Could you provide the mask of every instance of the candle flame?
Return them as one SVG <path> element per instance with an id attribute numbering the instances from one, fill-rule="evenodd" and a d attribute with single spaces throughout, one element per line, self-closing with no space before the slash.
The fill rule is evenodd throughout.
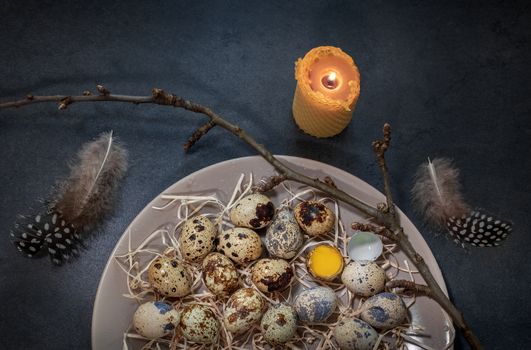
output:
<path id="1" fill-rule="evenodd" d="M 336 78 L 336 74 L 335 72 L 331 72 L 328 77 L 329 78 L 327 78 L 330 83 L 333 84 L 335 82 Z"/>

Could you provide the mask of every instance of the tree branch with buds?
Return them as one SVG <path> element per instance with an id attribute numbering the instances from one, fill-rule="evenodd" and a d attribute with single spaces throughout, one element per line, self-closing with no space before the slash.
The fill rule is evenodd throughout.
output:
<path id="1" fill-rule="evenodd" d="M 461 331 L 473 349 L 482 349 L 482 345 L 466 323 L 461 313 L 447 297 L 439 286 L 422 257 L 416 252 L 402 228 L 396 211 L 391 192 L 388 169 L 385 160 L 385 152 L 390 148 L 391 132 L 390 124 L 385 124 L 383 130 L 383 139 L 373 142 L 373 148 L 382 172 L 386 203 L 375 208 L 337 188 L 330 179 L 321 180 L 312 178 L 294 170 L 279 160 L 268 150 L 238 126 L 229 122 L 208 108 L 175 95 L 167 93 L 160 89 L 153 89 L 151 95 L 143 96 L 118 95 L 113 94 L 102 85 L 97 85 L 98 95 L 85 90 L 82 95 L 64 95 L 42 96 L 27 95 L 24 99 L 0 103 L 0 109 L 20 107 L 32 104 L 51 102 L 57 103 L 60 110 L 64 110 L 73 103 L 94 102 L 124 102 L 136 104 L 143 104 L 147 103 L 180 108 L 196 113 L 205 115 L 210 120 L 198 129 L 185 143 L 184 148 L 188 150 L 214 127 L 219 126 L 246 142 L 276 170 L 278 174 L 274 181 L 256 190 L 269 189 L 286 180 L 290 180 L 313 187 L 327 195 L 355 208 L 373 219 L 377 225 L 372 225 L 354 223 L 353 227 L 369 229 L 395 242 L 406 255 L 416 266 L 426 283 L 426 290 L 414 289 L 418 292 L 429 290 L 429 294 L 450 316 Z"/>

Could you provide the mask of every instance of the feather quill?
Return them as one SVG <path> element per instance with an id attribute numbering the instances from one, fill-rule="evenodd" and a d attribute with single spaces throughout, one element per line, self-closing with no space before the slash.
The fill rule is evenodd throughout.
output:
<path id="1" fill-rule="evenodd" d="M 451 217 L 460 217 L 469 213 L 471 209 L 465 202 L 461 192 L 461 186 L 459 182 L 459 170 L 454 167 L 451 160 L 444 158 L 436 158 L 431 161 L 430 159 L 419 167 L 415 177 L 415 183 L 412 189 L 412 196 L 415 209 L 425 217 L 431 223 L 441 226 L 445 226 L 447 221 Z"/>
<path id="2" fill-rule="evenodd" d="M 97 139 L 84 145 L 78 153 L 78 162 L 71 167 L 70 177 L 60 185 L 55 201 L 51 203 L 54 209 L 61 213 L 63 219 L 72 224 L 77 228 L 86 229 L 97 225 L 109 211 L 113 208 L 118 192 L 119 185 L 127 170 L 127 154 L 124 148 L 115 140 L 112 131 L 100 135 Z"/>

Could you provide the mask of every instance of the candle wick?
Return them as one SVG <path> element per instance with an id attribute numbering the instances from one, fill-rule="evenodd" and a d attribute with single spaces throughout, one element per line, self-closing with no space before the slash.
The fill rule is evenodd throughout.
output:
<path id="1" fill-rule="evenodd" d="M 324 76 L 322 80 L 323 85 L 327 88 L 330 89 L 334 89 L 337 87 L 336 74 L 335 72 L 330 72 L 330 73 Z"/>

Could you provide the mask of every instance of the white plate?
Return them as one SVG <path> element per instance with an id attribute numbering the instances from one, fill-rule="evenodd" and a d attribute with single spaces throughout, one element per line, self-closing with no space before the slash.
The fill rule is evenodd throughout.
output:
<path id="1" fill-rule="evenodd" d="M 107 263 L 100 281 L 94 305 L 92 324 L 92 350 L 122 349 L 123 333 L 130 325 L 137 303 L 122 296 L 127 291 L 126 276 L 112 256 L 127 253 L 129 240 L 133 248 L 137 247 L 148 235 L 162 225 L 175 220 L 175 212 L 170 210 L 160 211 L 152 208 L 168 203 L 157 196 L 133 221 L 119 240 Z M 242 173 L 248 174 L 252 172 L 256 183 L 261 177 L 275 174 L 273 168 L 259 156 L 252 156 L 225 161 L 202 169 L 178 181 L 163 192 L 165 194 L 189 194 L 216 193 L 219 199 L 226 203 L 238 178 Z M 320 162 L 296 157 L 279 156 L 279 158 L 309 176 L 322 178 L 327 175 L 332 177 L 339 188 L 371 205 L 384 201 L 384 195 L 360 179 L 342 170 Z M 425 297 L 418 297 L 410 312 L 412 322 L 424 327 L 428 337 L 415 337 L 421 342 L 435 349 L 444 348 L 454 330 L 447 316 L 436 303 Z M 433 255 L 419 232 L 408 218 L 399 210 L 402 224 L 414 247 L 422 255 L 438 283 L 447 294 L 446 288 L 441 272 Z M 355 220 L 361 221 L 364 216 L 351 207 L 341 204 L 341 219 L 346 225 Z M 405 256 L 398 252 L 397 257 L 403 264 Z M 408 349 L 422 349 L 415 345 L 408 344 Z M 420 283 L 424 280 L 416 273 L 415 280 Z M 276 194 L 271 195 L 274 202 Z M 401 277 L 408 278 L 407 274 Z M 353 231 L 349 229 L 349 234 Z"/>

